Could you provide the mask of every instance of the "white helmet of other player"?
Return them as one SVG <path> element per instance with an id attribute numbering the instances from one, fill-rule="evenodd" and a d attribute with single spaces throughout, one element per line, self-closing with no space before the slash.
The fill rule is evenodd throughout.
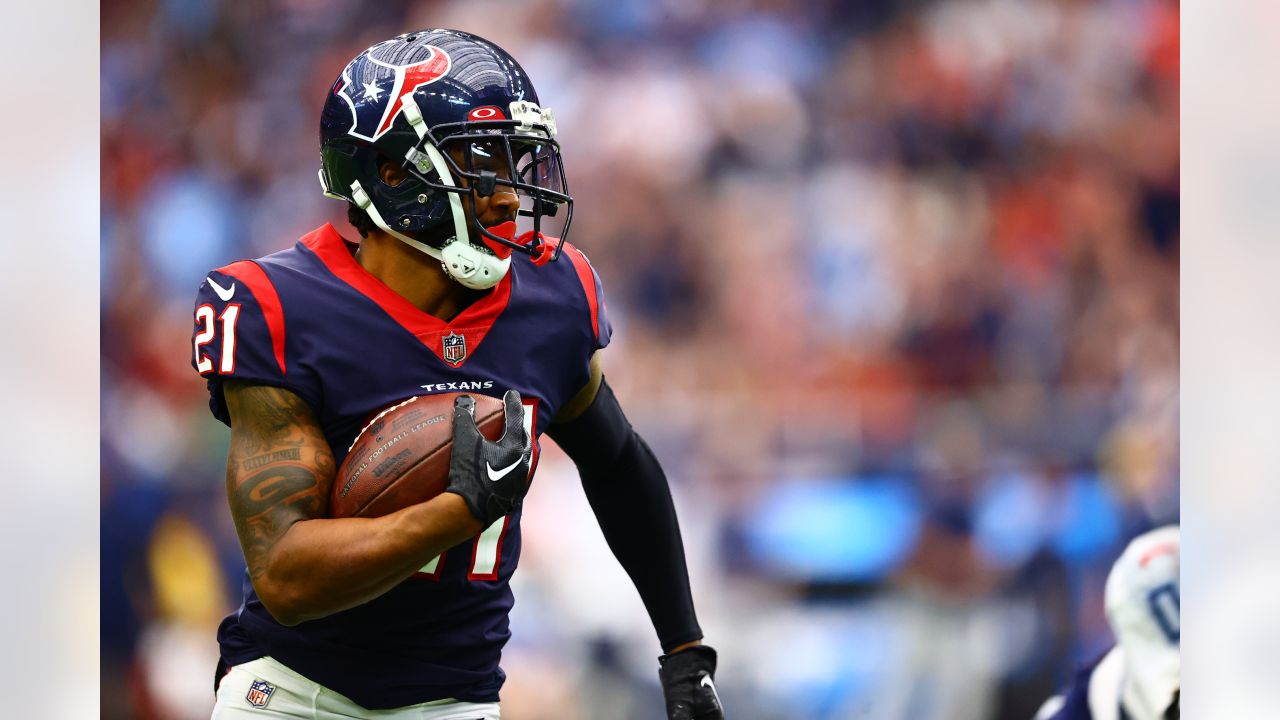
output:
<path id="1" fill-rule="evenodd" d="M 1134 539 L 1115 563 L 1106 583 L 1105 602 L 1107 617 L 1124 656 L 1125 678 L 1121 692 L 1122 704 L 1138 717 L 1160 717 L 1172 702 L 1180 683 L 1180 592 L 1179 569 L 1180 535 L 1178 526 L 1168 526 L 1144 534 Z"/>

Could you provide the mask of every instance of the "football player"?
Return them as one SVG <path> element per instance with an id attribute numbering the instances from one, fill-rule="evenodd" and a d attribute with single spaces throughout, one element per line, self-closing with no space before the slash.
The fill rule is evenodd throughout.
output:
<path id="1" fill-rule="evenodd" d="M 496 719 L 504 674 L 499 665 L 513 599 L 509 581 L 520 553 L 521 502 L 537 463 L 539 436 L 548 434 L 572 457 L 606 540 L 642 597 L 663 651 L 658 670 L 670 719 L 724 718 L 714 684 L 716 652 L 705 644 L 694 612 L 679 529 L 665 475 L 651 451 L 630 425 L 602 373 L 596 354 L 611 340 L 601 282 L 584 254 L 565 241 L 572 212 L 551 110 L 542 107 L 529 77 L 507 52 L 476 35 L 450 30 L 423 30 L 378 43 L 351 60 L 328 91 L 321 114 L 321 184 L 325 195 L 344 201 L 361 241 L 354 245 L 327 223 L 282 252 L 210 271 L 196 298 L 192 364 L 208 383 L 213 414 L 232 428 L 225 486 L 247 566 L 243 604 L 219 627 L 220 658 L 213 717 Z M 407 397 L 460 390 L 504 397 L 508 433 L 493 443 L 475 431 L 470 397 L 457 400 L 448 492 L 378 519 L 327 518 L 327 500 L 336 468 L 369 416 Z"/>
<path id="2" fill-rule="evenodd" d="M 1080 670 L 1065 694 L 1048 700 L 1035 717 L 1039 720 L 1177 720 L 1180 712 L 1180 634 L 1179 529 L 1174 525 L 1143 534 L 1132 541 L 1114 565 L 1106 583 L 1105 598 L 1107 616 L 1117 641 L 1116 645 L 1098 660 Z"/>

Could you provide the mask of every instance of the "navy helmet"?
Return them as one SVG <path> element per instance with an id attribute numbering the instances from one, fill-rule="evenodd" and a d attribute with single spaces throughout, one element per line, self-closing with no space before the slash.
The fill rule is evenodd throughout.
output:
<path id="1" fill-rule="evenodd" d="M 565 179 L 553 113 L 541 106 L 529 76 L 507 52 L 483 38 L 457 30 L 435 29 L 413 32 L 373 45 L 350 61 L 330 89 L 320 119 L 321 166 L 320 181 L 325 195 L 356 204 L 381 229 L 442 262 L 446 274 L 469 288 L 482 289 L 494 286 L 507 273 L 512 252 L 527 252 L 538 264 L 559 258 L 560 244 L 546 240 L 546 234 L 565 238 L 572 215 L 572 202 Z M 491 196 L 501 185 L 520 199 L 519 219 L 530 228 L 517 238 L 516 222 L 483 228 L 472 203 L 462 202 L 469 193 Z M 390 161 L 404 168 L 409 175 L 394 187 L 380 180 L 379 165 Z M 558 217 L 555 229 L 543 225 L 550 217 Z"/>

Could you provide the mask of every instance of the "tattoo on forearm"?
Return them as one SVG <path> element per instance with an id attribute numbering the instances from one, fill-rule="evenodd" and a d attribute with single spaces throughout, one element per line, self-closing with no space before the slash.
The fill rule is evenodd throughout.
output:
<path id="1" fill-rule="evenodd" d="M 300 448 L 289 448 L 287 449 L 275 451 L 268 454 L 255 456 L 243 461 L 243 468 L 246 470 L 256 469 L 278 461 L 291 460 L 296 461 L 300 459 Z"/>

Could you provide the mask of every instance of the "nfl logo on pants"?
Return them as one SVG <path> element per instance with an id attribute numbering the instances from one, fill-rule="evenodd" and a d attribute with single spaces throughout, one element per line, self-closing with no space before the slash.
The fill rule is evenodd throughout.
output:
<path id="1" fill-rule="evenodd" d="M 250 687 L 245 698 L 251 706 L 258 708 L 265 708 L 276 688 L 266 681 L 259 680 L 255 680 Z"/>
<path id="2" fill-rule="evenodd" d="M 459 335 L 451 331 L 448 335 L 442 338 L 443 350 L 443 357 L 445 361 L 452 365 L 456 365 L 462 362 L 466 356 L 466 345 L 465 336 Z"/>

